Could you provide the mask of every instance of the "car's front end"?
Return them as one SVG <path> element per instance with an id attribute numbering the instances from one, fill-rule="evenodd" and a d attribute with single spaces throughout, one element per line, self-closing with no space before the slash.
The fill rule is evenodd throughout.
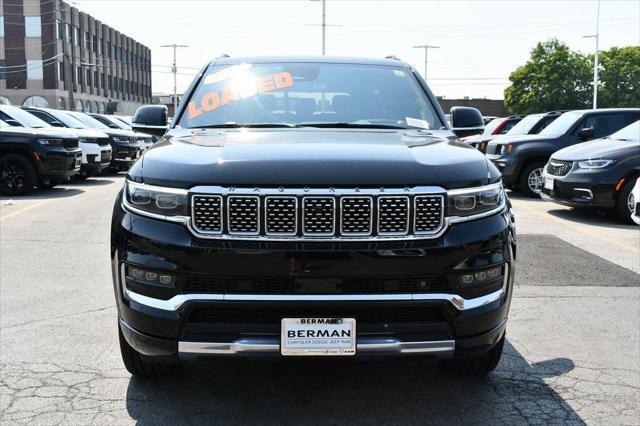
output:
<path id="1" fill-rule="evenodd" d="M 111 168 L 115 170 L 128 170 L 139 157 L 140 157 L 141 153 L 138 137 L 127 134 L 124 134 L 120 131 L 106 131 L 109 135 L 109 142 L 112 149 Z"/>
<path id="2" fill-rule="evenodd" d="M 322 57 L 312 62 L 246 62 L 212 66 L 194 93 L 189 93 L 173 128 L 129 170 L 126 183 L 114 206 L 111 240 L 112 269 L 119 316 L 120 340 L 125 365 L 133 374 L 148 375 L 163 363 L 221 356 L 411 356 L 430 356 L 450 361 L 472 359 L 478 372 L 490 372 L 500 359 L 514 280 L 515 239 L 514 218 L 498 172 L 476 149 L 459 142 L 447 127 L 434 98 L 412 68 L 390 59 L 379 63 L 339 62 Z M 388 98 L 386 90 L 395 95 L 383 117 L 369 96 Z M 406 99 L 412 95 L 422 106 L 414 111 Z M 393 120 L 392 104 L 407 119 Z M 289 94 L 289 101 L 279 104 L 276 95 Z M 326 90 L 324 108 L 317 104 Z"/>
<path id="3" fill-rule="evenodd" d="M 80 175 L 84 177 L 89 177 L 100 173 L 110 166 L 112 155 L 112 149 L 109 143 L 109 137 L 104 133 L 99 131 L 87 129 L 73 129 L 73 133 L 77 135 L 79 139 L 79 146 L 82 152 L 82 161 Z"/>

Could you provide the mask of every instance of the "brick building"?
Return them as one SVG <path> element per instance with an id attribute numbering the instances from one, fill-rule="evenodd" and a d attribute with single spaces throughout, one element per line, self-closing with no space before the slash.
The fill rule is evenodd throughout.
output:
<path id="1" fill-rule="evenodd" d="M 32 105 L 89 112 L 132 114 L 138 106 L 151 102 L 151 52 L 149 48 L 60 0 L 0 0 L 0 103 L 8 102 L 14 105 Z"/>

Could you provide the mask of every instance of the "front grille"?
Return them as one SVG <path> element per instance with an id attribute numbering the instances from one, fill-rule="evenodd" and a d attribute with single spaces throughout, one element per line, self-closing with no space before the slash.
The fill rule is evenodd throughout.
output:
<path id="1" fill-rule="evenodd" d="M 553 160 L 553 159 L 549 161 L 546 169 L 547 173 L 557 176 L 563 176 L 567 175 L 573 166 L 573 162 L 569 161 Z"/>
<path id="2" fill-rule="evenodd" d="M 259 197 L 253 196 L 230 196 L 227 200 L 227 207 L 228 229 L 230 234 L 251 234 L 256 235 L 259 231 L 259 219 L 260 215 L 259 208 L 260 201 Z"/>
<path id="3" fill-rule="evenodd" d="M 303 231 L 304 235 L 319 236 L 326 235 L 330 236 L 335 234 L 335 198 L 331 197 L 305 197 L 303 200 Z"/>
<path id="4" fill-rule="evenodd" d="M 63 147 L 67 150 L 73 150 L 77 148 L 78 148 L 79 144 L 77 139 L 63 139 L 62 142 Z"/>
<path id="5" fill-rule="evenodd" d="M 195 192 L 192 198 L 192 228 L 196 233 L 225 235 L 229 237 L 323 239 L 334 237 L 345 239 L 368 239 L 435 235 L 443 229 L 444 224 L 445 194 L 412 193 L 409 189 L 359 190 L 332 190 L 304 195 L 309 189 L 301 189 L 299 193 L 291 189 L 266 190 L 264 195 L 257 189 L 251 190 L 234 188 L 227 190 L 222 189 L 213 196 Z"/>
<path id="6" fill-rule="evenodd" d="M 104 163 L 108 163 L 111 161 L 111 157 L 112 157 L 111 151 L 103 150 L 105 151 L 101 151 L 101 162 Z"/>
<path id="7" fill-rule="evenodd" d="M 109 141 L 108 138 L 97 138 L 96 140 L 98 145 L 101 146 L 107 146 L 109 145 Z"/>
<path id="8" fill-rule="evenodd" d="M 189 316 L 189 323 L 226 324 L 250 324 L 273 325 L 280 324 L 282 318 L 355 318 L 358 324 L 369 324 L 418 323 L 427 323 L 444 322 L 446 318 L 443 311 L 439 307 L 423 306 L 416 307 L 404 306 L 387 306 L 381 304 L 377 306 L 328 306 L 324 307 L 310 306 L 285 306 L 281 307 L 263 306 L 258 309 L 246 306 L 199 308 L 194 309 Z"/>
<path id="9" fill-rule="evenodd" d="M 193 197 L 192 201 L 193 221 L 193 225 L 198 232 L 207 233 L 213 233 L 217 234 L 222 233 L 222 196 L 202 196 L 198 195 Z"/>
<path id="10" fill-rule="evenodd" d="M 450 292 L 455 290 L 445 275 L 436 275 L 396 277 L 358 278 L 328 278 L 310 279 L 287 277 L 271 278 L 234 277 L 203 275 L 188 275 L 180 292 L 190 294 L 198 293 L 223 294 L 385 294 Z"/>
<path id="11" fill-rule="evenodd" d="M 380 197 L 378 200 L 378 210 L 379 214 L 378 233 L 380 234 L 395 235 L 403 235 L 408 233 L 409 227 L 409 197 L 402 196 L 404 197 Z"/>

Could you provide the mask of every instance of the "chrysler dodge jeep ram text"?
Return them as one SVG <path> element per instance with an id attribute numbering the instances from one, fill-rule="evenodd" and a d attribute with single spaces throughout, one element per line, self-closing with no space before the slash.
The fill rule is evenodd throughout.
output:
<path id="1" fill-rule="evenodd" d="M 429 356 L 439 358 L 445 368 L 459 372 L 486 373 L 494 369 L 501 358 L 514 277 L 515 233 L 512 213 L 497 169 L 477 150 L 461 142 L 446 125 L 444 115 L 433 94 L 413 68 L 397 59 L 371 60 L 336 58 L 224 58 L 209 62 L 193 80 L 167 133 L 132 166 L 115 204 L 112 223 L 111 252 L 121 350 L 125 366 L 133 375 L 152 376 L 165 372 L 166 365 L 200 357 L 233 356 Z M 138 109 L 132 126 L 154 135 L 166 132 L 167 112 L 164 106 L 148 106 Z M 461 128 L 460 122 L 475 123 L 482 118 L 476 109 L 457 109 L 452 115 L 452 127 Z"/>

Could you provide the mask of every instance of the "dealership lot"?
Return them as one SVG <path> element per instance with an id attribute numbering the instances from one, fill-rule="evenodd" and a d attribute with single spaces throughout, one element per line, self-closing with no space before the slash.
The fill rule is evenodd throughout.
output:
<path id="1" fill-rule="evenodd" d="M 116 336 L 116 315 L 109 265 L 109 225 L 113 200 L 122 183 L 124 175 L 114 175 L 73 183 L 14 200 L 0 197 L 0 407 L 2 423 L 200 423 L 204 422 L 233 423 L 259 422 L 278 423 L 504 423 L 615 423 L 636 424 L 640 422 L 640 360 L 637 355 L 640 342 L 640 227 L 621 225 L 614 219 L 592 213 L 576 212 L 558 205 L 512 195 L 518 230 L 518 267 L 505 356 L 495 372 L 484 379 L 453 378 L 437 371 L 433 361 L 356 362 L 340 360 L 274 362 L 227 360 L 186 367 L 181 374 L 155 381 L 131 379 L 122 366 Z"/>

